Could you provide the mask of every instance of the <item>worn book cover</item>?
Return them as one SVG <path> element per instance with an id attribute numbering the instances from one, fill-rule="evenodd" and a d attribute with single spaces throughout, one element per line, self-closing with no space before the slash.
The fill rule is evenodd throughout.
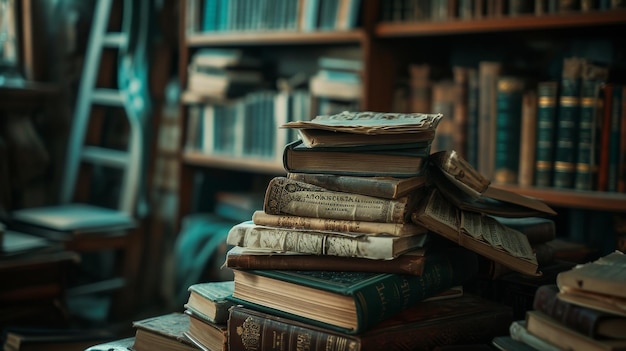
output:
<path id="1" fill-rule="evenodd" d="M 319 186 L 329 190 L 345 192 L 365 195 L 384 198 L 395 199 L 405 195 L 423 186 L 427 183 L 427 179 L 426 175 L 405 178 L 401 178 L 385 176 L 372 177 L 352 176 L 333 174 L 288 173 L 287 178 Z"/>
<path id="2" fill-rule="evenodd" d="M 269 313 L 306 322 L 345 333 L 353 334 L 360 333 L 416 303 L 466 281 L 475 275 L 478 268 L 475 254 L 460 247 L 456 247 L 446 251 L 428 256 L 422 275 L 404 275 L 384 273 L 336 271 L 234 270 L 235 291 L 232 296 L 235 302 Z"/>
<path id="3" fill-rule="evenodd" d="M 289 252 L 279 253 L 251 249 L 235 246 L 227 252 L 225 266 L 234 269 L 248 270 L 252 269 L 265 270 L 271 269 L 282 270 L 309 270 L 326 271 L 330 270 L 353 271 L 422 275 L 426 258 L 426 248 L 420 248 L 404 253 L 393 259 L 385 260 L 375 260 L 366 258 L 303 254 Z"/>
<path id="4" fill-rule="evenodd" d="M 351 257 L 374 259 L 392 259 L 407 251 L 424 246 L 427 239 L 425 231 L 419 234 L 407 236 L 394 236 L 381 233 L 373 235 L 360 233 L 321 231 L 265 226 L 257 225 L 250 221 L 246 221 L 233 226 L 229 231 L 226 242 L 230 245 L 253 249 L 269 250 L 277 252 L 293 252 L 306 254 Z"/>
<path id="5" fill-rule="evenodd" d="M 190 317 L 182 313 L 174 312 L 167 314 L 161 315 L 133 322 L 133 326 L 136 330 L 133 348 L 138 351 L 168 350 L 177 351 L 188 351 L 197 350 L 189 340 L 182 334 L 189 329 L 190 321 Z"/>
<path id="6" fill-rule="evenodd" d="M 361 221 L 346 220 L 285 215 L 276 215 L 268 214 L 263 211 L 255 211 L 252 216 L 252 220 L 255 224 L 269 226 L 288 228 L 312 230 L 333 231 L 374 234 L 384 233 L 389 235 L 398 236 L 414 235 L 425 233 L 426 229 L 411 222 L 403 223 L 392 223 Z"/>
<path id="7" fill-rule="evenodd" d="M 215 323 L 207 320 L 202 316 L 195 313 L 194 311 L 188 309 L 184 311 L 190 318 L 189 323 L 189 327 L 187 331 L 183 331 L 183 335 L 188 339 L 196 346 L 204 350 L 219 351 L 228 351 L 227 340 L 228 337 L 226 324 L 228 319 L 228 313 L 222 323 Z"/>
<path id="8" fill-rule="evenodd" d="M 231 350 L 249 349 L 264 350 L 291 349 L 351 351 L 386 350 L 431 350 L 439 346 L 489 342 L 494 336 L 506 334 L 511 320 L 511 308 L 471 295 L 443 300 L 418 302 L 405 310 L 374 326 L 369 330 L 355 335 L 336 332 L 331 329 L 319 327 L 312 324 L 278 316 L 243 307 L 232 308 L 229 322 L 229 345 Z"/>
<path id="9" fill-rule="evenodd" d="M 184 307 L 192 312 L 208 321 L 215 323 L 225 323 L 228 317 L 228 309 L 234 304 L 225 297 L 231 295 L 234 289 L 234 283 L 231 281 L 217 281 L 215 282 L 206 282 L 194 284 L 187 288 L 190 294 L 188 300 Z"/>
<path id="10" fill-rule="evenodd" d="M 276 215 L 288 215 L 345 220 L 393 223 L 401 223 L 410 222 L 410 214 L 415 207 L 422 194 L 415 193 L 396 199 L 386 199 L 356 194 L 332 191 L 310 184 L 289 179 L 285 177 L 273 177 L 267 187 L 264 202 L 264 213 Z"/>
<path id="11" fill-rule="evenodd" d="M 361 176 L 380 176 L 411 177 L 423 175 L 430 150 L 430 145 L 416 148 L 390 148 L 381 150 L 342 148 L 308 148 L 302 145 L 302 140 L 297 140 L 286 145 L 283 151 L 283 166 L 287 172 L 296 173 L 322 173 Z"/>

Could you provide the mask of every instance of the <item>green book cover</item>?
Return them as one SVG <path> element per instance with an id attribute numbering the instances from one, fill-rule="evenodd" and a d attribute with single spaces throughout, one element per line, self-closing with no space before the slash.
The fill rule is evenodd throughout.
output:
<path id="1" fill-rule="evenodd" d="M 557 104 L 558 82 L 554 81 L 539 82 L 537 89 L 538 103 L 537 111 L 536 150 L 535 177 L 535 182 L 537 186 L 551 186 L 554 155 L 554 141 Z"/>
<path id="2" fill-rule="evenodd" d="M 515 77 L 502 77 L 498 79 L 496 105 L 497 105 L 496 124 L 496 139 L 495 160 L 494 164 L 495 170 L 494 179 L 497 183 L 512 184 L 517 184 L 519 172 L 520 135 L 522 112 L 522 101 L 524 86 L 524 82 L 521 78 Z"/>
<path id="3" fill-rule="evenodd" d="M 190 293 L 190 299 L 184 306 L 198 316 L 206 320 L 216 323 L 226 323 L 228 316 L 228 309 L 234 304 L 226 298 L 231 295 L 234 289 L 234 281 L 223 281 L 219 282 L 211 282 L 199 283 L 189 286 L 188 290 Z M 194 303 L 191 295 L 194 295 L 206 301 L 203 305 L 210 304 L 212 307 L 210 311 L 203 309 L 201 304 Z"/>
<path id="4" fill-rule="evenodd" d="M 451 287 L 460 285 L 478 272 L 477 254 L 460 247 L 455 247 L 428 255 L 422 275 L 405 275 L 385 273 L 326 271 L 303 271 L 257 270 L 245 271 L 255 276 L 259 276 L 282 282 L 290 283 L 288 288 L 281 288 L 297 294 L 299 287 L 310 288 L 352 298 L 355 304 L 354 316 L 356 320 L 356 327 L 343 326 L 320 320 L 324 318 L 309 317 L 312 312 L 304 308 L 291 307 L 283 303 L 287 298 L 270 301 L 267 293 L 249 294 L 245 297 L 238 293 L 238 273 L 242 272 L 235 270 L 235 291 L 230 299 L 243 305 L 268 313 L 290 318 L 350 334 L 360 333 L 419 302 Z M 332 311 L 325 308 L 329 301 L 324 301 L 311 315 L 323 316 Z M 281 295 L 280 288 L 276 288 L 272 295 Z M 303 305 L 313 300 L 308 298 L 303 303 Z"/>

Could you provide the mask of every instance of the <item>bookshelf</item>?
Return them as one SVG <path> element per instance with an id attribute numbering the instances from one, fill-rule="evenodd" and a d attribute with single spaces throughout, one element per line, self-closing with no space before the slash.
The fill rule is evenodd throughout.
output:
<path id="1" fill-rule="evenodd" d="M 554 47 L 561 48 L 564 44 L 581 38 L 592 41 L 596 38 L 607 39 L 616 57 L 621 54 L 620 69 L 624 66 L 623 49 L 617 48 L 619 33 L 626 28 L 626 9 L 557 12 L 538 15 L 531 13 L 510 16 L 505 14 L 468 19 L 453 18 L 440 21 L 411 21 L 391 20 L 383 18 L 387 2 L 366 0 L 361 2 L 358 26 L 349 30 L 309 31 L 286 30 L 280 31 L 258 31 L 250 30 L 223 32 L 204 32 L 190 30 L 190 19 L 199 17 L 190 15 L 189 10 L 201 7 L 202 0 L 180 2 L 179 78 L 182 88 L 186 87 L 188 76 L 188 64 L 194 52 L 205 47 L 240 48 L 275 57 L 290 52 L 312 52 L 326 47 L 339 52 L 348 47 L 357 50 L 363 63 L 361 110 L 388 111 L 394 108 L 394 93 L 399 81 L 408 79 L 407 67 L 412 63 L 442 64 L 451 68 L 464 49 L 472 52 L 464 58 L 465 64 L 476 65 L 479 61 L 494 59 L 496 53 L 506 53 L 508 58 L 517 61 L 533 61 L 533 70 L 542 65 L 550 66 L 548 60 L 554 60 Z M 188 98 L 182 100 L 180 125 L 182 136 L 179 206 L 179 218 L 190 212 L 194 172 L 246 172 L 251 178 L 285 174 L 281 164 L 277 159 L 236 158 L 220 155 L 212 155 L 197 151 L 185 151 L 184 142 L 187 136 L 187 108 L 198 100 Z M 626 193 L 549 188 L 543 187 L 498 184 L 496 186 L 541 199 L 554 206 L 620 213 L 626 212 Z"/>

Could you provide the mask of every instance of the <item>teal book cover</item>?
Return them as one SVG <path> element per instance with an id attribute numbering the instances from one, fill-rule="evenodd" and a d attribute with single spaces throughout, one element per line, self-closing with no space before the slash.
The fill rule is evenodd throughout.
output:
<path id="1" fill-rule="evenodd" d="M 423 275 L 405 275 L 385 273 L 326 271 L 303 271 L 257 270 L 245 271 L 253 281 L 260 277 L 269 278 L 277 288 L 269 289 L 275 291 L 254 291 L 254 287 L 239 285 L 241 271 L 235 270 L 235 291 L 230 299 L 240 304 L 268 313 L 290 318 L 350 334 L 360 333 L 425 299 L 454 286 L 460 285 L 475 275 L 478 270 L 477 254 L 460 247 L 455 247 L 427 255 Z M 346 297 L 354 302 L 354 310 L 349 312 L 355 323 L 332 322 L 324 317 L 337 312 L 333 307 L 333 302 L 342 301 L 345 306 Z M 331 293 L 325 298 L 312 298 L 310 293 L 311 289 Z M 252 293 L 244 293 L 248 289 L 253 289 Z M 294 303 L 293 298 L 302 300 Z"/>
<path id="2" fill-rule="evenodd" d="M 558 91 L 559 85 L 557 81 L 539 82 L 537 89 L 538 103 L 537 111 L 536 150 L 535 175 L 535 185 L 547 187 L 552 185 L 552 176 L 554 156 L 554 143 L 556 118 Z"/>
<path id="3" fill-rule="evenodd" d="M 495 160 L 494 164 L 495 168 L 495 182 L 503 184 L 517 184 L 519 172 L 520 138 L 520 134 L 522 114 L 522 101 L 524 90 L 524 82 L 522 78 L 516 77 L 502 77 L 498 79 L 496 103 L 497 108 L 496 119 L 496 137 Z"/>

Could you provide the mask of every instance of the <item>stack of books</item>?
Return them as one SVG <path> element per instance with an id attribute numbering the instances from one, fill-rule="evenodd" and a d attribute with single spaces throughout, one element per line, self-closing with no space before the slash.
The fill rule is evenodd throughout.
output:
<path id="1" fill-rule="evenodd" d="M 578 265 L 557 275 L 556 284 L 547 284 L 538 288 L 534 297 L 533 308 L 526 313 L 525 319 L 514 321 L 510 326 L 510 335 L 494 338 L 493 345 L 524 345 L 526 349 L 549 350 L 626 350 L 626 292 L 626 255 L 619 251 L 616 251 L 590 262 Z"/>
<path id="2" fill-rule="evenodd" d="M 318 59 L 318 72 L 310 79 L 309 86 L 311 94 L 315 99 L 315 111 L 317 115 L 329 115 L 338 113 L 344 110 L 356 110 L 360 103 L 363 92 L 362 77 L 363 62 L 359 59 L 355 59 L 339 57 L 324 56 Z"/>

